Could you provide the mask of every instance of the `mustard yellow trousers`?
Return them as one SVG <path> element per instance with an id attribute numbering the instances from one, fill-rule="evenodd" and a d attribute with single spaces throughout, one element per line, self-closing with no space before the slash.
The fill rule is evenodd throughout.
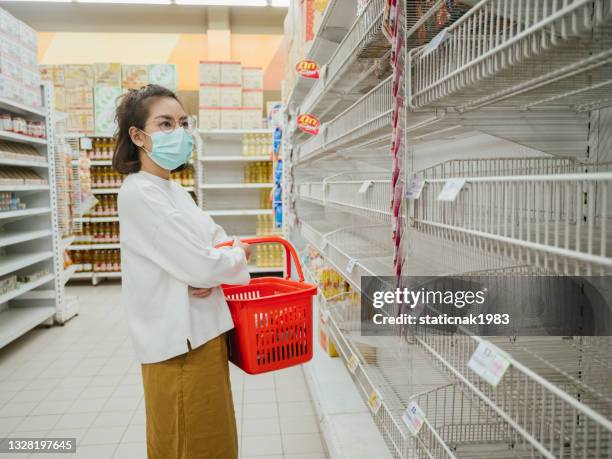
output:
<path id="1" fill-rule="evenodd" d="M 186 353 L 165 361 L 142 365 L 146 416 L 147 454 L 149 459 L 238 459 L 238 443 L 235 416 L 230 383 L 226 336 L 222 335 Z"/>

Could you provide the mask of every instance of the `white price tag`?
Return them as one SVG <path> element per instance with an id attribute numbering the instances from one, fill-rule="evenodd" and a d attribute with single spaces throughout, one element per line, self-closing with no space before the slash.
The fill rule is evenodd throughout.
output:
<path id="1" fill-rule="evenodd" d="M 419 177 L 413 176 L 410 180 L 407 187 L 406 192 L 406 198 L 409 199 L 415 200 L 419 199 L 425 184 L 425 181 Z"/>
<path id="2" fill-rule="evenodd" d="M 381 407 L 382 403 L 382 397 L 376 389 L 373 389 L 369 397 L 368 401 L 368 405 L 374 414 L 377 414 Z"/>
<path id="3" fill-rule="evenodd" d="M 369 181 L 364 181 L 360 188 L 359 187 L 358 193 L 362 194 L 366 192 L 370 187 L 373 183 L 371 180 L 367 180 Z"/>
<path id="4" fill-rule="evenodd" d="M 351 274 L 357 262 L 357 260 L 353 258 L 352 258 L 348 261 L 346 269 L 347 273 Z"/>
<path id="5" fill-rule="evenodd" d="M 479 345 L 469 361 L 467 366 L 490 384 L 495 386 L 500 382 L 510 365 L 510 360 L 506 354 L 490 342 L 482 341 Z"/>
<path id="6" fill-rule="evenodd" d="M 445 28 L 440 32 L 423 48 L 422 57 L 424 57 L 428 55 L 437 49 L 447 38 L 448 28 Z"/>
<path id="7" fill-rule="evenodd" d="M 354 374 L 359 364 L 359 360 L 355 354 L 352 354 L 348 361 L 347 362 L 347 367 L 351 374 Z"/>
<path id="8" fill-rule="evenodd" d="M 425 416 L 421 409 L 415 401 L 411 401 L 408 407 L 402 416 L 402 420 L 406 425 L 411 433 L 414 435 L 418 434 L 424 422 Z"/>
<path id="9" fill-rule="evenodd" d="M 83 150 L 89 150 L 93 149 L 93 146 L 92 139 L 87 137 L 83 137 L 81 138 L 80 139 L 80 149 Z"/>
<path id="10" fill-rule="evenodd" d="M 454 201 L 465 184 L 467 180 L 463 179 L 448 179 L 445 184 L 442 190 L 436 199 L 439 201 Z"/>

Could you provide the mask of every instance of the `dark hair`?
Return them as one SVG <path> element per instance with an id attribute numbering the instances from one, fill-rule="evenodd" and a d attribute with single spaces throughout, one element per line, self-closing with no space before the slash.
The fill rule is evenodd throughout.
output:
<path id="1" fill-rule="evenodd" d="M 122 174 L 127 174 L 139 172 L 141 168 L 141 163 L 139 155 L 138 147 L 133 143 L 129 134 L 129 129 L 133 126 L 140 129 L 144 129 L 145 122 L 149 115 L 149 107 L 151 102 L 155 99 L 161 97 L 167 97 L 175 99 L 180 103 L 178 98 L 174 92 L 162 86 L 153 84 L 150 84 L 137 90 L 131 89 L 121 97 L 120 102 L 116 110 L 115 118 L 117 125 L 117 130 L 114 136 L 115 144 L 115 149 L 112 161 L 113 168 L 118 172 Z"/>

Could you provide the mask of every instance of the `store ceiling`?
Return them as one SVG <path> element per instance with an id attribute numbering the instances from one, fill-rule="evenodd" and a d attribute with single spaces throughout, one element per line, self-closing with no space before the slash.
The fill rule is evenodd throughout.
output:
<path id="1" fill-rule="evenodd" d="M 12 2 L 0 1 L 0 7 L 6 10 L 38 31 L 47 32 L 98 32 L 185 33 L 207 33 L 207 10 L 216 7 L 177 5 L 128 4 L 94 4 L 31 2 Z M 256 34 L 282 34 L 284 17 L 287 13 L 287 8 L 257 7 L 230 7 L 231 29 L 233 33 Z"/>

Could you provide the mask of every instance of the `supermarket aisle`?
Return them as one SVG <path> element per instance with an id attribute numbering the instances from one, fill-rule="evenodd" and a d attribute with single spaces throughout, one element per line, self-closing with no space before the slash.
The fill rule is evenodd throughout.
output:
<path id="1" fill-rule="evenodd" d="M 134 361 L 119 299 L 120 285 L 105 284 L 96 287 L 78 286 L 68 288 L 68 295 L 79 295 L 81 302 L 81 315 L 64 326 L 35 330 L 0 351 L 0 436 L 45 437 L 77 437 L 77 454 L 72 457 L 91 459 L 110 458 L 138 459 L 146 457 L 144 408 L 139 364 Z M 319 459 L 326 457 L 317 423 L 301 368 L 294 368 L 268 375 L 250 376 L 233 367 L 232 377 L 242 457 Z M 35 458 L 50 455 L 31 455 Z M 65 459 L 67 455 L 56 455 Z"/>

